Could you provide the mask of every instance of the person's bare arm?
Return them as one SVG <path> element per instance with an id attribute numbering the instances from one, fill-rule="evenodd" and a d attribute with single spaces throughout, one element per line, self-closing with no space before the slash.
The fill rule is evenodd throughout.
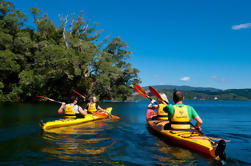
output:
<path id="1" fill-rule="evenodd" d="M 79 110 L 80 114 L 84 116 L 87 115 L 87 110 L 85 108 L 83 111 L 82 107 L 79 106 Z"/>
<path id="2" fill-rule="evenodd" d="M 61 106 L 58 110 L 58 114 L 62 114 L 64 112 L 64 108 L 66 103 L 63 102 Z"/>
<path id="3" fill-rule="evenodd" d="M 104 108 L 103 110 L 99 105 L 97 108 L 102 111 L 104 112 Z"/>
<path id="4" fill-rule="evenodd" d="M 203 122 L 201 118 L 198 116 L 197 115 L 194 119 L 196 120 L 196 123 L 195 128 L 199 130 L 200 132 L 201 128 L 200 126 L 201 126 Z"/>
<path id="5" fill-rule="evenodd" d="M 148 109 L 157 109 L 159 107 L 157 105 L 153 105 L 154 102 L 155 104 L 155 100 L 152 100 L 148 106 Z"/>

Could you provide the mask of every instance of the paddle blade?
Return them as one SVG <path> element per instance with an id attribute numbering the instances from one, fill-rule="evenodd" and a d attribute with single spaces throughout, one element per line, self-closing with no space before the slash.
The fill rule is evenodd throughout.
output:
<path id="1" fill-rule="evenodd" d="M 137 84 L 135 84 L 134 87 L 135 91 L 141 95 L 142 96 L 149 98 L 149 97 L 146 92 L 142 87 Z"/>
<path id="2" fill-rule="evenodd" d="M 76 91 L 74 89 L 73 92 L 77 94 L 83 98 L 83 99 L 87 98 Z"/>
<path id="3" fill-rule="evenodd" d="M 149 88 L 150 92 L 160 100 L 163 101 L 162 97 L 160 95 L 156 89 L 155 89 L 151 86 L 149 86 Z"/>
<path id="4" fill-rule="evenodd" d="M 40 98 L 41 101 L 49 100 L 49 98 L 44 96 L 35 96 L 39 98 Z"/>
<path id="5" fill-rule="evenodd" d="M 112 119 L 120 119 L 120 117 L 115 115 L 112 115 Z"/>

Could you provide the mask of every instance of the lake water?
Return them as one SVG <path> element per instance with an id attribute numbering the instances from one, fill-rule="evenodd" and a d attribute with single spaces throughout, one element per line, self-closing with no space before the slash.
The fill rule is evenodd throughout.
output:
<path id="1" fill-rule="evenodd" d="M 103 120 L 92 122 L 71 127 L 65 127 L 48 133 L 40 131 L 39 122 L 41 120 L 47 121 L 61 118 L 57 113 L 59 105 L 50 103 L 34 104 L 22 104 L 0 105 L 0 165 L 86 165 L 190 165 L 217 165 L 218 163 L 210 158 L 201 155 L 196 152 L 171 145 L 152 134 L 148 130 L 145 119 L 146 107 L 149 101 L 142 101 L 138 102 L 133 102 L 101 103 L 102 108 L 113 107 L 113 114 L 121 117 L 120 121 Z M 185 103 L 194 107 L 204 121 L 202 131 L 207 135 L 232 140 L 227 145 L 226 151 L 227 157 L 227 165 L 251 165 L 251 101 L 185 101 Z"/>

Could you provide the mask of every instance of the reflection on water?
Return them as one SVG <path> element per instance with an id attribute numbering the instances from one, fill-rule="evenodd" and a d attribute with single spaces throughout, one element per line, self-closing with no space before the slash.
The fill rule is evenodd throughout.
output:
<path id="1" fill-rule="evenodd" d="M 182 148 L 178 148 L 173 146 L 169 146 L 164 143 L 166 142 L 160 141 L 159 141 L 155 143 L 155 146 L 157 146 L 159 150 L 160 151 L 171 156 L 177 158 L 175 159 L 189 160 L 194 159 L 194 158 L 191 152 L 188 150 Z"/>
<path id="2" fill-rule="evenodd" d="M 42 138 L 47 142 L 46 146 L 41 149 L 42 152 L 48 153 L 60 159 L 69 160 L 88 160 L 92 159 L 95 163 L 99 163 L 114 164 L 119 162 L 113 162 L 104 157 L 100 157 L 101 155 L 106 153 L 112 145 L 113 145 L 118 141 L 113 141 L 109 138 L 102 137 L 102 135 L 97 133 L 102 132 L 107 126 L 106 121 L 97 121 L 95 122 L 91 122 L 72 126 L 64 127 L 59 128 L 50 130 L 50 132 L 42 132 Z"/>
<path id="3" fill-rule="evenodd" d="M 160 162 L 157 163 L 168 163 L 168 165 L 197 165 L 198 161 L 197 161 L 199 156 L 201 156 L 203 160 L 206 160 L 206 162 L 211 164 L 214 165 L 218 165 L 218 161 L 217 161 L 210 157 L 202 154 L 197 153 L 191 150 L 185 149 L 187 148 L 179 147 L 176 143 L 175 145 L 171 143 L 166 139 L 158 133 L 157 133 L 153 130 L 147 125 L 146 126 L 147 130 L 155 137 L 156 137 L 156 141 L 153 146 L 156 147 L 157 147 L 157 152 L 154 152 L 153 158 L 154 158 Z"/>

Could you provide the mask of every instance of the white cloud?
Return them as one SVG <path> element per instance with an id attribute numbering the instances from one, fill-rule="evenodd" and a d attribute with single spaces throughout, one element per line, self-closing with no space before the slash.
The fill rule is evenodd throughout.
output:
<path id="1" fill-rule="evenodd" d="M 181 81 L 189 81 L 191 78 L 187 76 L 180 78 Z"/>
<path id="2" fill-rule="evenodd" d="M 211 76 L 211 79 L 216 80 L 214 81 L 222 82 L 222 83 L 226 81 L 226 79 L 215 75 Z"/>
<path id="3" fill-rule="evenodd" d="M 251 23 L 247 23 L 243 24 L 235 25 L 232 26 L 232 30 L 237 30 L 244 29 L 251 28 Z"/>

